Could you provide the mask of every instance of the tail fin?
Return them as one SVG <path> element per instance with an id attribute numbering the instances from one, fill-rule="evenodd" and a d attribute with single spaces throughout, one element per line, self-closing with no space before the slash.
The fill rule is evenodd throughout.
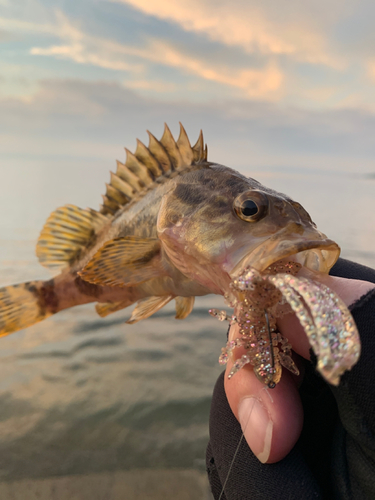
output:
<path id="1" fill-rule="evenodd" d="M 16 331 L 30 326 L 48 317 L 57 312 L 57 308 L 56 297 L 54 291 L 53 280 L 49 281 L 34 281 L 1 288 L 0 289 L 0 337 L 5 336 Z"/>

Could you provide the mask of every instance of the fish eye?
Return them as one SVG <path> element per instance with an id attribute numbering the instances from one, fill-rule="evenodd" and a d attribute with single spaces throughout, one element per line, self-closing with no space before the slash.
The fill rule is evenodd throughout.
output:
<path id="1" fill-rule="evenodd" d="M 246 217 L 248 216 L 252 216 L 256 215 L 259 210 L 257 205 L 253 200 L 247 199 L 248 200 L 244 200 L 240 208 L 241 213 Z"/>
<path id="2" fill-rule="evenodd" d="M 259 191 L 254 190 L 243 193 L 236 198 L 234 202 L 234 210 L 237 216 L 241 219 L 248 222 L 255 222 L 259 220 L 265 216 L 267 212 L 268 206 L 268 202 L 267 198 L 264 194 Z"/>

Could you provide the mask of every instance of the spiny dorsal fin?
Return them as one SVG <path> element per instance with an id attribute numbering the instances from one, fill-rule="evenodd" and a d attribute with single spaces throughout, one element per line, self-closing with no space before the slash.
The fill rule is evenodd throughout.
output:
<path id="1" fill-rule="evenodd" d="M 172 169 L 172 164 L 167 152 L 162 144 L 148 131 L 149 139 L 149 144 L 148 148 L 150 152 L 159 163 L 164 173 L 169 173 Z"/>
<path id="2" fill-rule="evenodd" d="M 94 244 L 96 239 L 96 231 L 108 220 L 106 216 L 91 209 L 82 209 L 73 205 L 65 205 L 52 212 L 44 225 L 37 243 L 36 252 L 38 259 L 43 266 L 51 268 L 62 268 L 67 266 L 76 260 L 82 252 Z"/>
<path id="3" fill-rule="evenodd" d="M 114 188 L 116 189 L 130 199 L 132 199 L 132 198 L 136 192 L 136 189 L 134 188 L 120 177 L 112 172 L 110 172 L 111 180 L 109 185 Z M 107 186 L 107 196 L 110 195 L 110 194 Z"/>
<path id="4" fill-rule="evenodd" d="M 184 128 L 180 122 L 180 133 L 179 137 L 177 141 L 177 145 L 181 155 L 183 161 L 185 165 L 189 165 L 193 164 L 194 160 L 194 153 L 191 146 L 186 132 Z"/>
<path id="5" fill-rule="evenodd" d="M 202 129 L 195 145 L 192 147 L 194 155 L 194 161 L 196 162 L 207 161 L 207 144 L 205 147 L 204 144 L 203 134 Z"/>
<path id="6" fill-rule="evenodd" d="M 100 285 L 125 287 L 128 286 L 133 286 L 156 277 L 164 276 L 165 274 L 160 263 L 160 240 L 156 238 L 144 239 L 132 236 L 131 237 L 117 238 L 111 240 L 98 250 L 94 256 L 82 270 L 78 273 L 84 281 Z"/>
<path id="7" fill-rule="evenodd" d="M 159 163 L 152 155 L 148 148 L 137 138 L 137 147 L 135 153 L 135 157 L 143 164 L 147 167 L 155 178 L 159 177 L 164 173 Z"/>
<path id="8" fill-rule="evenodd" d="M 113 313 L 125 308 L 129 306 L 133 303 L 131 300 L 126 300 L 118 302 L 97 303 L 95 307 L 96 311 L 100 317 L 105 317 Z"/>
<path id="9" fill-rule="evenodd" d="M 118 204 L 124 204 L 128 203 L 131 199 L 130 197 L 130 193 L 127 195 L 122 191 L 110 184 L 107 184 L 106 187 L 107 187 L 106 196 L 110 198 L 112 201 L 117 203 Z M 120 184 L 117 180 L 112 177 L 113 184 L 120 186 Z"/>
<path id="10" fill-rule="evenodd" d="M 185 130 L 180 122 L 180 134 L 176 143 L 167 125 L 165 125 L 163 136 L 159 142 L 149 131 L 149 144 L 147 148 L 141 141 L 137 140 L 137 147 L 134 154 L 126 149 L 126 164 L 117 161 L 117 174 L 111 173 L 111 180 L 103 199 L 103 204 L 101 208 L 101 214 L 114 214 L 120 208 L 125 205 L 136 196 L 142 196 L 142 191 L 146 191 L 155 181 L 159 182 L 174 170 L 181 171 L 193 165 L 207 161 L 207 149 L 204 145 L 202 131 L 196 143 L 192 148 Z"/>
<path id="11" fill-rule="evenodd" d="M 194 304 L 195 300 L 195 296 L 189 297 L 183 297 L 179 296 L 175 298 L 176 314 L 175 318 L 178 319 L 185 319 L 192 311 Z"/>
<path id="12" fill-rule="evenodd" d="M 101 206 L 101 213 L 110 214 L 110 215 L 114 215 L 118 209 L 119 206 L 117 202 L 111 198 L 106 195 L 102 195 L 103 200 L 103 204 Z"/>
<path id="13" fill-rule="evenodd" d="M 142 190 L 145 186 L 142 180 L 138 177 L 124 164 L 118 161 L 117 162 L 117 167 L 116 174 L 110 171 L 111 179 L 110 184 L 106 184 L 106 193 L 103 197 L 103 204 L 100 212 L 106 214 L 108 213 L 112 215 L 122 206 L 126 205 L 133 197 L 136 193 Z"/>
<path id="14" fill-rule="evenodd" d="M 173 170 L 178 170 L 183 164 L 183 160 L 181 154 L 177 145 L 167 124 L 165 124 L 164 132 L 160 142 L 164 147 L 170 159 L 173 166 Z"/>
<path id="15" fill-rule="evenodd" d="M 116 175 L 126 182 L 131 186 L 137 191 L 141 190 L 145 187 L 145 183 L 136 175 L 129 169 L 127 165 L 122 163 L 119 161 L 117 161 L 117 168 Z"/>
<path id="16" fill-rule="evenodd" d="M 135 308 L 130 318 L 126 323 L 133 324 L 141 320 L 149 317 L 158 311 L 174 298 L 170 295 L 168 296 L 153 296 L 145 299 L 139 302 Z"/>
<path id="17" fill-rule="evenodd" d="M 126 155 L 126 160 L 125 165 L 147 186 L 153 182 L 153 177 L 150 170 L 148 170 L 146 166 L 137 159 L 138 158 L 125 147 Z"/>

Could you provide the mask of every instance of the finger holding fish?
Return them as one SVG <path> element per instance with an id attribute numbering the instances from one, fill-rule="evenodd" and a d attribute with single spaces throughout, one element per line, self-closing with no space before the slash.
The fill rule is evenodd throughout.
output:
<path id="1" fill-rule="evenodd" d="M 285 371 L 280 381 L 274 389 L 270 389 L 256 377 L 250 364 L 237 372 L 230 380 L 227 376 L 233 367 L 233 360 L 228 360 L 224 385 L 228 401 L 232 411 L 240 423 L 246 441 L 259 460 L 264 463 L 272 463 L 281 460 L 292 448 L 297 440 L 302 429 L 303 418 L 302 405 L 298 393 L 296 382 L 291 374 Z M 240 335 L 237 323 L 230 328 L 230 338 L 236 338 Z M 236 358 L 242 354 L 240 347 L 235 354 Z"/>
<path id="2" fill-rule="evenodd" d="M 234 414 L 239 421 L 246 440 L 252 450 L 262 463 L 271 463 L 279 461 L 287 455 L 297 441 L 303 426 L 303 415 L 302 406 L 298 392 L 299 379 L 284 370 L 281 380 L 273 390 L 267 389 L 264 385 L 255 375 L 251 366 L 247 365 L 232 378 L 225 377 L 224 385 L 228 401 Z M 312 273 L 304 268 L 300 273 L 309 278 L 319 280 L 339 295 L 347 306 L 351 305 L 368 292 L 375 288 L 374 283 L 358 280 L 352 280 L 321 274 Z M 311 345 L 300 322 L 295 315 L 289 314 L 280 318 L 277 323 L 278 328 L 283 337 L 287 337 L 292 345 L 294 351 L 306 359 L 310 359 L 310 353 Z M 229 338 L 234 339 L 240 336 L 238 324 L 233 324 L 230 330 Z M 243 355 L 243 348 L 239 348 L 234 351 L 235 360 Z M 234 359 L 229 359 L 227 369 L 227 375 L 231 371 Z"/>

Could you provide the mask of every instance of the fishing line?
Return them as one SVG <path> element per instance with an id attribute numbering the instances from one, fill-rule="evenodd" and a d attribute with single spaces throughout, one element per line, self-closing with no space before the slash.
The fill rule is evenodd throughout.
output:
<path id="1" fill-rule="evenodd" d="M 230 464 L 223 486 L 218 500 L 221 500 L 224 493 L 231 472 L 237 455 L 244 437 L 244 434 L 247 428 L 255 403 L 255 398 L 244 429 L 243 430 L 235 451 Z M 275 365 L 274 353 L 273 351 L 272 336 L 270 326 L 268 313 L 266 309 L 264 311 L 266 322 L 269 338 L 270 345 L 271 365 L 273 368 Z M 276 384 L 271 381 L 266 388 L 266 386 L 261 390 L 265 390 L 267 394 L 270 398 L 273 404 L 273 399 L 271 395 L 268 390 L 268 388 L 274 388 Z M 228 331 L 228 335 L 231 326 L 230 324 Z"/>
<path id="2" fill-rule="evenodd" d="M 244 437 L 244 433 L 246 430 L 248 424 L 255 404 L 255 400 L 254 399 L 253 405 L 250 412 L 244 429 L 243 430 L 240 438 L 233 456 L 227 474 L 218 500 L 222 500 L 221 499 L 225 491 L 226 486 L 232 469 L 234 464 L 234 462 L 239 451 L 242 441 Z"/>

